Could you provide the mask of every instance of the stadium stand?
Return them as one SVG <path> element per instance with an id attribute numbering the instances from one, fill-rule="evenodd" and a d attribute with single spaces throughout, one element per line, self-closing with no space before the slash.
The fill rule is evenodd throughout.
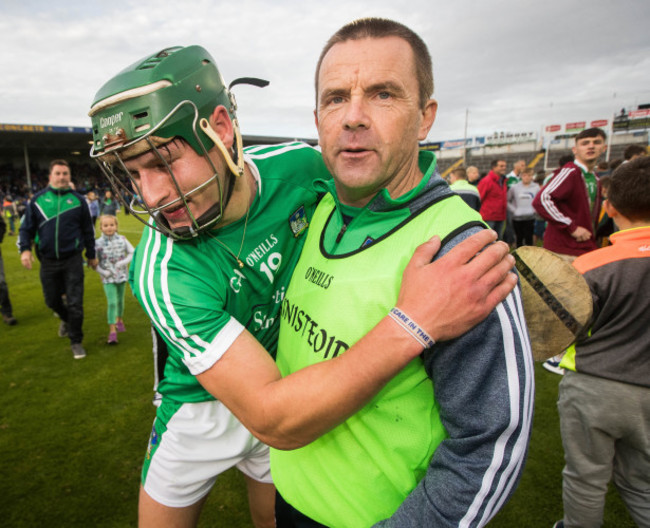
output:
<path id="1" fill-rule="evenodd" d="M 477 166 L 481 174 L 488 173 L 491 161 L 497 158 L 505 160 L 509 171 L 514 162 L 520 159 L 526 160 L 528 166 L 533 168 L 537 171 L 552 170 L 557 167 L 560 157 L 570 152 L 573 145 L 573 138 L 566 138 L 551 144 L 547 149 L 539 150 L 534 142 L 517 145 L 510 145 L 467 149 L 467 155 L 464 161 L 462 149 L 454 149 L 438 151 L 438 169 L 443 175 L 460 166 Z M 632 133 L 614 134 L 611 144 L 609 160 L 623 159 L 623 153 L 630 144 L 641 144 L 650 154 L 648 131 Z"/>
<path id="2" fill-rule="evenodd" d="M 65 127 L 41 125 L 6 124 L 0 123 L 0 196 L 7 194 L 23 196 L 42 188 L 47 184 L 49 164 L 51 160 L 60 158 L 65 159 L 70 163 L 73 180 L 81 192 L 93 189 L 109 188 L 108 184 L 101 176 L 95 162 L 88 155 L 92 142 L 91 128 L 81 127 Z M 299 139 L 313 145 L 317 145 L 317 140 L 312 138 L 294 138 L 251 135 L 243 137 L 244 146 L 262 144 L 275 144 Z"/>
<path id="3" fill-rule="evenodd" d="M 100 177 L 99 171 L 88 155 L 92 138 L 90 128 L 78 127 L 60 127 L 41 125 L 0 124 L 0 194 L 7 193 L 26 195 L 31 190 L 41 189 L 46 183 L 49 163 L 54 158 L 63 158 L 70 162 L 74 179 L 82 193 L 89 189 L 109 187 Z M 437 151 L 439 170 L 444 177 L 456 167 L 476 165 L 482 175 L 489 170 L 491 161 L 497 157 L 506 159 L 508 171 L 516 160 L 525 159 L 528 165 L 538 171 L 556 169 L 560 157 L 571 150 L 573 138 L 566 138 L 551 143 L 546 150 L 539 150 L 535 141 L 513 145 L 487 146 L 468 149 L 466 160 L 462 148 Z M 631 132 L 613 134 L 609 160 L 623 159 L 623 152 L 630 144 L 639 144 L 648 149 L 648 131 Z M 244 145 L 265 144 L 275 144 L 298 139 L 316 146 L 317 140 L 313 138 L 297 138 L 249 135 L 243 137 Z"/>

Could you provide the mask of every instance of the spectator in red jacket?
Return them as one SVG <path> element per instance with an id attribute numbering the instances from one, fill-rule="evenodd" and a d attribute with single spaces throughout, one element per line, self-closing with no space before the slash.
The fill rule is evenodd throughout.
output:
<path id="1" fill-rule="evenodd" d="M 479 181 L 478 186 L 481 202 L 480 214 L 489 227 L 496 231 L 500 239 L 502 239 L 504 230 L 507 211 L 507 188 L 505 175 L 506 173 L 506 161 L 502 159 L 497 159 L 491 162 L 491 170 L 484 178 Z"/>
<path id="2" fill-rule="evenodd" d="M 581 132 L 576 136 L 573 151 L 576 161 L 568 163 L 542 188 L 533 201 L 533 205 L 539 215 L 548 222 L 544 237 L 544 248 L 554 252 L 568 260 L 572 260 L 576 257 L 597 248 L 595 236 L 595 226 L 600 210 L 601 196 L 598 176 L 594 172 L 598 159 L 606 149 L 606 135 L 600 128 L 591 128 Z"/>

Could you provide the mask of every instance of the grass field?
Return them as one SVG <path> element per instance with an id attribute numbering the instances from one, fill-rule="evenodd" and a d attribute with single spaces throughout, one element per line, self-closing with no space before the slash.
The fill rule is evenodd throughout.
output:
<path id="1" fill-rule="evenodd" d="M 153 368 L 149 322 L 127 289 L 125 316 L 126 333 L 120 335 L 119 346 L 105 345 L 107 333 L 105 301 L 99 275 L 88 269 L 85 278 L 85 345 L 89 356 L 82 360 L 73 360 L 68 339 L 57 338 L 58 321 L 44 305 L 38 275 L 38 262 L 30 272 L 21 267 L 15 245 L 16 237 L 6 236 L 1 248 L 14 311 L 19 324 L 11 328 L 0 324 L 0 525 L 4 527 L 128 527 L 136 525 L 139 472 L 154 414 L 152 399 Z M 527 465 L 520 485 L 513 498 L 489 525 L 496 527 L 551 527 L 562 515 L 561 492 L 561 473 L 563 458 L 556 405 L 558 377 L 536 365 L 537 386 L 534 429 Z M 243 480 L 237 472 L 231 470 L 219 478 L 205 507 L 200 526 L 232 528 L 251 526 Z M 634 526 L 617 494 L 609 490 L 604 527 L 626 528 Z M 131 217 L 120 215 L 120 231 L 136 245 L 141 229 L 140 224 Z"/>

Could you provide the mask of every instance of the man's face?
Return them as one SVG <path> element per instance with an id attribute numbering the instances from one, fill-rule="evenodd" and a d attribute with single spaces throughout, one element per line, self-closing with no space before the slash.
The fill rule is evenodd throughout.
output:
<path id="1" fill-rule="evenodd" d="M 467 171 L 468 182 L 473 182 L 479 179 L 479 172 L 477 168 L 469 168 Z"/>
<path id="2" fill-rule="evenodd" d="M 71 180 L 71 176 L 69 167 L 62 165 L 54 165 L 51 170 L 49 176 L 49 185 L 53 188 L 58 189 L 62 189 L 70 187 Z"/>
<path id="3" fill-rule="evenodd" d="M 592 164 L 601 156 L 606 149 L 606 144 L 604 139 L 600 136 L 585 138 L 578 140 L 572 150 L 576 159 L 584 164 Z"/>
<path id="4" fill-rule="evenodd" d="M 493 171 L 497 174 L 502 176 L 505 175 L 506 171 L 506 162 L 503 160 L 499 160 L 495 167 L 494 166 Z"/>
<path id="5" fill-rule="evenodd" d="M 525 162 L 524 162 L 520 160 L 515 163 L 513 167 L 514 173 L 520 176 L 525 167 Z"/>
<path id="6" fill-rule="evenodd" d="M 142 192 L 141 198 L 151 210 L 170 204 L 160 211 L 167 221 L 171 229 L 192 226 L 192 220 L 181 199 L 174 204 L 169 203 L 180 198 L 179 192 L 162 160 L 154 151 L 150 150 L 125 162 L 135 182 Z M 174 140 L 158 149 L 169 165 L 183 195 L 210 179 L 214 174 L 207 160 L 199 155 L 187 144 L 179 140 Z M 198 191 L 186 197 L 189 209 L 196 220 L 220 200 L 218 184 L 214 181 Z"/>
<path id="7" fill-rule="evenodd" d="M 413 53 L 408 43 L 401 38 L 389 37 L 379 39 L 369 38 L 336 44 L 325 54 L 318 77 L 316 120 L 324 161 L 334 177 L 340 199 L 349 205 L 364 206 L 381 188 L 386 187 L 393 198 L 405 193 L 404 184 L 415 171 L 419 174 L 417 162 L 418 141 L 425 139 L 434 120 L 437 106 L 434 100 L 429 100 L 423 110 L 420 105 Z"/>

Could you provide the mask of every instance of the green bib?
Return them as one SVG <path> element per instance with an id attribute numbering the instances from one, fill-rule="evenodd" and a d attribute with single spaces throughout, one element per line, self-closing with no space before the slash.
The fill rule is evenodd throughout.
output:
<path id="1" fill-rule="evenodd" d="M 421 359 L 417 357 L 369 403 L 345 422 L 309 445 L 293 451 L 271 450 L 271 466 L 274 482 L 285 499 L 304 514 L 330 527 L 366 527 L 392 515 L 425 474 L 434 451 L 446 435 L 433 394 L 433 387 Z M 480 221 L 480 217 L 455 195 L 433 204 L 365 247 L 347 254 L 334 256 L 323 254 L 321 236 L 335 208 L 334 198 L 329 194 L 323 198 L 313 218 L 304 249 L 283 302 L 277 363 L 284 376 L 305 367 L 339 355 L 361 338 L 381 320 L 396 303 L 403 271 L 417 246 L 435 235 L 442 238 L 466 223 Z"/>

